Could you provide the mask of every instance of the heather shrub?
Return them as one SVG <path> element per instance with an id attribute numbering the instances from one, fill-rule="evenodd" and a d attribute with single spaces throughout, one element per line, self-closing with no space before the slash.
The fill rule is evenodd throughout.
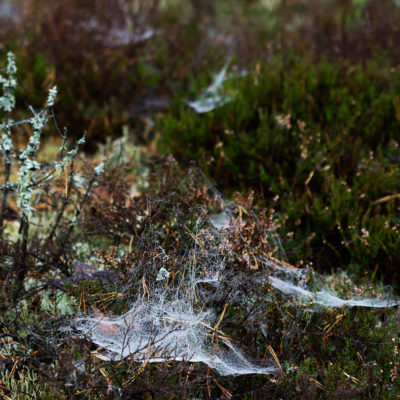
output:
<path id="1" fill-rule="evenodd" d="M 395 1 L 257 1 L 119 1 L 31 0 L 23 17 L 24 29 L 0 27 L 1 45 L 17 49 L 18 72 L 11 54 L 1 73 L 0 122 L 0 170 L 3 181 L 0 187 L 0 294 L 0 396 L 6 398 L 203 399 L 207 398 L 234 399 L 336 399 L 395 398 L 399 397 L 399 298 L 376 277 L 397 280 L 399 196 L 398 96 L 399 82 L 396 43 L 398 7 Z M 80 137 L 84 128 L 93 151 L 99 141 L 105 142 L 95 156 L 78 154 L 78 143 L 69 143 L 57 125 L 70 125 L 73 137 Z M 136 143 L 151 142 L 156 135 L 161 150 L 173 153 L 178 161 Z M 60 137 L 54 157 L 46 155 L 49 134 Z M 20 105 L 31 104 L 28 117 Z M 62 91 L 59 96 L 53 86 L 56 80 Z"/>
<path id="2" fill-rule="evenodd" d="M 398 227 L 398 153 L 397 132 L 399 128 L 397 112 L 399 77 L 398 71 L 380 62 L 370 62 L 365 65 L 353 66 L 344 62 L 333 65 L 325 60 L 315 64 L 310 60 L 294 57 L 290 60 L 277 57 L 264 67 L 258 65 L 246 77 L 227 81 L 225 91 L 235 95 L 231 102 L 209 113 L 197 114 L 186 105 L 183 97 L 175 102 L 169 114 L 159 118 L 160 148 L 169 150 L 181 161 L 196 160 L 209 176 L 225 189 L 253 187 L 260 195 L 260 202 L 278 213 L 283 231 L 283 242 L 291 261 L 299 260 L 310 261 L 322 270 L 352 264 L 357 270 L 373 274 L 379 263 L 378 273 L 391 280 L 396 280 L 396 249 L 399 244 Z"/>
<path id="3" fill-rule="evenodd" d="M 246 196 L 236 193 L 232 202 L 226 201 L 197 167 L 183 170 L 170 158 L 157 163 L 139 192 L 135 191 L 136 179 L 130 175 L 130 165 L 105 165 L 97 186 L 90 191 L 77 224 L 76 247 L 67 260 L 68 272 L 54 276 L 53 269 L 42 270 L 25 283 L 29 301 L 20 301 L 16 309 L 5 307 L 0 323 L 5 341 L 0 344 L 3 371 L 1 393 L 10 396 L 12 391 L 35 390 L 45 398 L 89 395 L 93 397 L 128 398 L 137 397 L 168 398 L 173 395 L 179 398 L 197 397 L 204 398 L 233 397 L 259 399 L 267 397 L 326 398 L 361 398 L 367 394 L 377 399 L 387 389 L 398 394 L 394 367 L 398 362 L 397 344 L 398 318 L 396 308 L 366 308 L 350 305 L 325 307 L 318 303 L 325 296 L 324 287 L 346 299 L 356 295 L 367 300 L 371 298 L 389 305 L 397 298 L 385 295 L 383 287 L 372 286 L 367 282 L 356 283 L 344 274 L 321 279 L 310 269 L 296 269 L 283 261 L 273 213 L 267 215 L 256 207 L 256 198 L 250 193 Z M 179 337 L 184 344 L 189 315 L 192 319 L 192 334 L 201 333 L 193 349 L 204 341 L 214 348 L 214 356 L 231 356 L 225 344 L 230 343 L 247 359 L 222 359 L 234 374 L 225 376 L 221 364 L 216 370 L 211 358 L 203 358 L 203 362 L 189 362 L 193 354 L 189 351 L 181 361 L 178 347 L 162 348 L 163 341 L 155 335 L 166 326 L 172 328 L 166 337 Z M 271 278 L 279 278 L 298 290 L 322 290 L 318 297 L 302 297 L 279 290 L 279 281 Z M 142 342 L 145 352 L 122 344 L 141 336 L 148 331 L 156 340 Z M 136 322 L 132 331 L 122 332 L 130 318 Z M 113 352 L 121 343 L 125 356 L 120 358 Z M 18 372 L 12 368 L 16 359 L 20 359 Z M 85 331 L 87 322 L 91 324 L 90 331 Z M 254 373 L 242 376 L 243 371 Z"/>
<path id="4" fill-rule="evenodd" d="M 108 137 L 119 137 L 123 125 L 129 125 L 139 140 L 147 142 L 153 138 L 154 133 L 147 123 L 152 114 L 165 110 L 177 91 L 183 90 L 187 93 L 192 90 L 191 77 L 205 77 L 223 61 L 235 58 L 240 68 L 246 68 L 254 61 L 267 62 L 273 56 L 292 53 L 313 59 L 346 60 L 355 64 L 384 57 L 393 67 L 397 66 L 399 57 L 396 40 L 400 9 L 394 0 L 376 1 L 284 1 L 221 1 L 214 5 L 209 2 L 155 1 L 135 1 L 127 0 L 111 3 L 100 0 L 81 2 L 66 0 L 60 1 L 30 0 L 23 3 L 21 18 L 8 28 L 4 23 L 0 36 L 2 46 L 14 51 L 26 74 L 16 96 L 22 101 L 26 99 L 32 104 L 42 104 L 44 100 L 32 90 L 39 85 L 47 89 L 56 79 L 60 90 L 60 102 L 59 120 L 70 127 L 71 134 L 77 137 L 82 125 L 87 130 L 87 138 L 103 141 Z M 87 140 L 86 147 L 94 151 L 96 147 L 91 140 Z"/>

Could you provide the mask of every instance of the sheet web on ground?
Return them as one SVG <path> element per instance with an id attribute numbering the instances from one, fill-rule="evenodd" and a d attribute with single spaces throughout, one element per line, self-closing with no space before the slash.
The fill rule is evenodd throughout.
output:
<path id="1" fill-rule="evenodd" d="M 73 327 L 101 348 L 100 352 L 104 360 L 120 360 L 131 357 L 136 361 L 145 362 L 186 361 L 206 364 L 222 375 L 273 374 L 277 372 L 276 361 L 253 361 L 223 330 L 224 313 L 234 304 L 242 304 L 246 302 L 245 294 L 241 291 L 242 279 L 252 279 L 255 286 L 266 288 L 264 301 L 268 302 L 271 290 L 279 294 L 284 301 L 299 307 L 307 307 L 311 310 L 315 307 L 390 307 L 400 303 L 390 294 L 379 294 L 374 297 L 362 297 L 342 298 L 321 284 L 314 284 L 322 281 L 312 269 L 297 269 L 265 253 L 260 245 L 249 242 L 251 235 L 246 235 L 257 227 L 257 218 L 249 213 L 245 216 L 240 206 L 217 199 L 220 205 L 219 212 L 209 213 L 201 206 L 184 211 L 179 204 L 174 203 L 179 196 L 172 195 L 165 200 L 156 200 L 170 213 L 168 230 L 162 234 L 163 225 L 148 226 L 140 240 L 144 248 L 151 246 L 155 256 L 151 259 L 141 259 L 132 270 L 132 275 L 141 274 L 136 288 L 130 288 L 137 294 L 128 312 L 119 316 L 91 315 L 81 316 L 75 320 Z M 163 245 L 173 225 L 178 234 L 173 241 L 176 245 Z M 273 239 L 264 232 L 265 241 Z M 221 301 L 225 306 L 221 313 Z"/>

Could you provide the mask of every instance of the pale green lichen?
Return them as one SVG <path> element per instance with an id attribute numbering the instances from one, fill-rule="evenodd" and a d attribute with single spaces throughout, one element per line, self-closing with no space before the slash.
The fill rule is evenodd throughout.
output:
<path id="1" fill-rule="evenodd" d="M 64 172 L 67 167 L 77 154 L 79 146 L 85 141 L 84 137 L 77 141 L 75 145 L 71 150 L 67 151 L 66 144 L 66 139 L 63 140 L 55 161 L 46 168 L 42 168 L 41 164 L 35 159 L 40 146 L 43 131 L 48 122 L 50 115 L 50 108 L 54 106 L 57 95 L 57 87 L 55 86 L 49 90 L 46 102 L 44 108 L 38 111 L 30 107 L 33 116 L 23 121 L 15 122 L 8 117 L 0 123 L 0 131 L 3 132 L 0 138 L 0 149 L 7 165 L 11 166 L 12 162 L 18 165 L 17 173 L 18 177 L 16 184 L 12 184 L 8 181 L 0 188 L 5 191 L 5 199 L 7 196 L 7 191 L 12 190 L 16 192 L 17 197 L 16 201 L 17 205 L 21 211 L 21 219 L 27 221 L 32 215 L 33 210 L 32 203 L 34 192 L 44 185 Z M 15 90 L 17 85 L 16 76 L 17 69 L 13 53 L 8 53 L 7 60 L 6 77 L 0 75 L 0 81 L 3 91 L 3 95 L 0 99 L 0 109 L 8 113 L 12 111 L 15 106 Z M 33 132 L 29 139 L 27 146 L 19 154 L 14 150 L 12 140 L 12 128 L 21 124 L 28 124 L 32 126 Z M 100 171 L 100 167 L 95 171 Z"/>
<path id="2" fill-rule="evenodd" d="M 41 381 L 40 381 L 38 376 L 35 372 L 24 368 L 25 369 L 20 370 L 14 374 L 6 370 L 2 371 L 0 375 L 0 380 L 2 384 L 2 388 L 7 390 L 9 393 L 5 398 L 13 400 L 20 400 L 29 398 L 39 400 L 44 398 L 48 398 L 50 391 L 49 386 Z"/>
<path id="3" fill-rule="evenodd" d="M 104 162 L 102 162 L 94 168 L 94 172 L 96 176 L 100 175 L 100 174 L 104 173 Z"/>
<path id="4" fill-rule="evenodd" d="M 162 281 L 166 279 L 170 276 L 170 274 L 163 266 L 159 271 L 156 280 L 158 281 Z"/>
<path id="5" fill-rule="evenodd" d="M 58 291 L 54 292 L 50 291 L 45 291 L 43 294 L 40 305 L 43 310 L 53 315 L 73 315 L 76 311 L 76 301 L 74 298 L 63 292 Z"/>
<path id="6" fill-rule="evenodd" d="M 5 133 L 2 134 L 1 139 L 1 144 L 0 142 L 1 150 L 4 152 L 11 152 L 13 148 L 11 137 L 11 131 L 8 127 L 8 129 L 5 129 Z"/>
<path id="7" fill-rule="evenodd" d="M 85 138 L 83 135 L 83 137 L 79 139 L 76 143 L 74 148 L 67 152 L 64 156 L 61 161 L 57 162 L 54 163 L 54 165 L 55 169 L 61 171 L 59 172 L 63 172 L 65 169 L 70 163 L 74 157 L 76 157 L 78 151 L 80 146 L 81 145 L 85 143 Z M 61 148 L 60 149 L 60 153 L 58 154 L 64 153 L 66 149 L 65 147 L 65 143 L 64 142 Z"/>
<path id="8" fill-rule="evenodd" d="M 17 86 L 16 74 L 17 70 L 13 53 L 9 52 L 7 55 L 7 66 L 6 70 L 7 78 L 0 75 L 0 83 L 2 87 L 3 92 L 3 96 L 0 97 L 0 109 L 6 112 L 11 112 L 15 106 L 15 90 Z"/>

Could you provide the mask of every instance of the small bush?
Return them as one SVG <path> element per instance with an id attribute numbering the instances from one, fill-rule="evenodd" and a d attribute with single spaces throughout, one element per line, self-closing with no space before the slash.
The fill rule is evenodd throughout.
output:
<path id="1" fill-rule="evenodd" d="M 321 270 L 352 264 L 358 266 L 358 270 L 372 273 L 379 264 L 378 272 L 393 280 L 397 278 L 397 263 L 399 199 L 396 193 L 399 186 L 398 149 L 397 132 L 400 126 L 397 109 L 400 76 L 397 70 L 376 62 L 355 66 L 344 63 L 333 65 L 324 60 L 315 65 L 311 60 L 295 58 L 291 61 L 275 57 L 266 67 L 253 69 L 247 77 L 232 83 L 225 90 L 236 92 L 236 98 L 230 104 L 206 114 L 197 114 L 186 106 L 183 101 L 177 101 L 170 113 L 159 119 L 160 148 L 170 150 L 181 161 L 197 160 L 201 167 L 225 189 L 252 187 L 261 194 L 260 202 L 278 212 L 283 230 L 283 241 L 291 262 L 299 259 L 311 261 Z"/>

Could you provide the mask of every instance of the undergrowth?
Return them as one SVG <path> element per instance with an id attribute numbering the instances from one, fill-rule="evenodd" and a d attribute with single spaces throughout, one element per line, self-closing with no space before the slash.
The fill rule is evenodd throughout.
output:
<path id="1" fill-rule="evenodd" d="M 279 57 L 262 66 L 258 64 L 243 78 L 227 81 L 225 91 L 234 94 L 234 99 L 228 104 L 209 113 L 197 114 L 184 104 L 185 97 L 176 101 L 170 113 L 160 118 L 158 128 L 162 135 L 160 140 L 161 148 L 169 150 L 181 161 L 197 160 L 198 164 L 228 192 L 235 188 L 253 187 L 259 194 L 260 204 L 277 211 L 282 229 L 282 239 L 290 261 L 312 262 L 322 271 L 348 266 L 360 274 L 380 275 L 393 282 L 397 281 L 398 245 L 399 188 L 398 97 L 400 78 L 398 70 L 378 61 L 356 66 L 344 62 L 333 64 L 323 60 L 316 64 L 309 59 L 294 57 L 290 60 Z"/>
<path id="2" fill-rule="evenodd" d="M 280 256 L 273 215 L 266 216 L 258 211 L 253 197 L 236 195 L 235 202 L 228 206 L 231 211 L 231 229 L 218 233 L 208 218 L 227 206 L 207 180 L 196 168 L 183 172 L 173 160 L 161 162 L 147 178 L 147 186 L 138 194 L 132 191 L 132 185 L 117 167 L 119 179 L 116 185 L 116 170 L 105 171 L 99 184 L 88 199 L 78 228 L 85 247 L 78 258 L 72 254 L 68 262 L 69 273 L 62 273 L 55 279 L 51 270 L 31 276 L 29 302 L 24 301 L 22 294 L 14 308 L 9 308 L 7 297 L 1 323 L 3 376 L 1 389 L 6 396 L 26 390 L 46 393 L 46 398 L 97 397 L 116 398 L 253 398 L 341 398 L 345 399 L 394 398 L 399 395 L 398 378 L 398 309 L 324 308 L 305 303 L 295 303 L 268 284 L 269 268 L 259 262 L 264 254 L 277 261 Z M 138 352 L 113 362 L 111 355 L 91 342 L 91 335 L 82 336 L 69 325 L 74 322 L 61 304 L 67 302 L 75 315 L 85 318 L 92 315 L 99 319 L 95 329 L 111 341 L 117 340 L 121 327 L 114 318 L 127 312 L 132 304 L 158 299 L 159 288 L 176 286 L 192 264 L 203 265 L 211 272 L 223 260 L 220 283 L 216 286 L 205 281 L 194 292 L 186 288 L 189 303 L 193 302 L 198 310 L 213 310 L 217 324 L 209 327 L 210 338 L 223 342 L 222 337 L 228 338 L 255 363 L 270 365 L 277 370 L 273 375 L 223 376 L 200 363 L 173 361 L 175 355 L 168 353 L 169 362 L 148 363 Z M 341 275 L 332 275 L 330 285 L 339 289 L 345 298 L 354 292 L 365 293 L 368 281 L 356 286 L 353 281 Z M 154 343 L 151 348 L 160 357 L 163 350 Z M 32 383 L 27 382 L 26 370 L 30 371 Z M 161 269 L 168 271 L 159 280 Z M 375 296 L 382 289 L 375 288 Z M 102 191 L 110 195 L 99 196 Z"/>
<path id="3" fill-rule="evenodd" d="M 165 110 L 177 91 L 183 89 L 191 91 L 191 77 L 208 76 L 224 60 L 235 57 L 241 69 L 256 61 L 265 62 L 278 54 L 296 53 L 312 59 L 328 58 L 331 63 L 345 59 L 354 64 L 385 57 L 392 66 L 398 65 L 400 58 L 397 43 L 397 29 L 400 19 L 400 8 L 395 0 L 298 1 L 240 0 L 212 2 L 208 1 L 157 0 L 151 1 L 126 0 L 110 3 L 104 0 L 73 1 L 25 0 L 20 2 L 22 10 L 19 22 L 11 24 L 3 19 L 0 34 L 0 46 L 15 53 L 23 71 L 18 99 L 41 105 L 45 99 L 34 94 L 34 88 L 40 85 L 45 89 L 57 81 L 60 91 L 60 102 L 59 120 L 70 128 L 73 135 L 78 135 L 83 126 L 87 130 L 87 138 L 104 141 L 107 136 L 119 137 L 122 125 L 128 124 L 139 138 L 146 142 L 150 140 L 148 119 L 155 113 Z M 85 145 L 93 151 L 97 148 L 91 139 Z"/>
<path id="4" fill-rule="evenodd" d="M 19 25 L 2 24 L 0 48 L 15 49 L 17 61 L 23 65 L 18 73 L 9 55 L 9 67 L 2 69 L 1 159 L 0 252 L 0 396 L 6 399 L 125 399 L 313 399 L 399 399 L 399 307 L 366 308 L 352 304 L 395 304 L 398 300 L 375 277 L 396 283 L 399 239 L 399 80 L 397 34 L 400 9 L 395 1 L 224 1 L 112 2 L 92 0 L 87 2 L 30 0 Z M 68 124 L 74 138 L 86 127 L 88 147 L 95 150 L 98 141 L 106 142 L 99 153 L 104 163 L 99 165 L 62 138 L 59 156 L 50 161 L 40 155 L 40 139 L 52 132 L 61 135 L 56 123 L 44 126 L 52 117 L 55 104 L 61 125 Z M 233 100 L 206 114 L 197 114 L 187 105 L 208 84 L 212 71 L 227 65 L 227 79 L 221 92 Z M 223 361 L 218 370 L 209 353 L 198 362 L 189 361 L 196 351 L 181 352 L 187 330 L 196 338 L 193 349 L 210 350 Z M 163 150 L 172 151 L 176 159 L 154 155 L 154 148 L 141 151 L 135 142 L 150 143 L 156 135 Z M 125 345 L 126 333 L 147 338 L 141 349 Z M 341 306 L 327 306 L 324 298 L 349 300 Z M 232 348 L 244 357 L 240 363 L 227 358 Z M 61 94 L 47 94 L 57 80 Z M 31 104 L 28 118 L 20 105 Z M 156 127 L 152 118 L 161 110 Z M 222 196 L 209 179 L 223 189 Z M 123 130 L 124 138 L 113 141 Z"/>

